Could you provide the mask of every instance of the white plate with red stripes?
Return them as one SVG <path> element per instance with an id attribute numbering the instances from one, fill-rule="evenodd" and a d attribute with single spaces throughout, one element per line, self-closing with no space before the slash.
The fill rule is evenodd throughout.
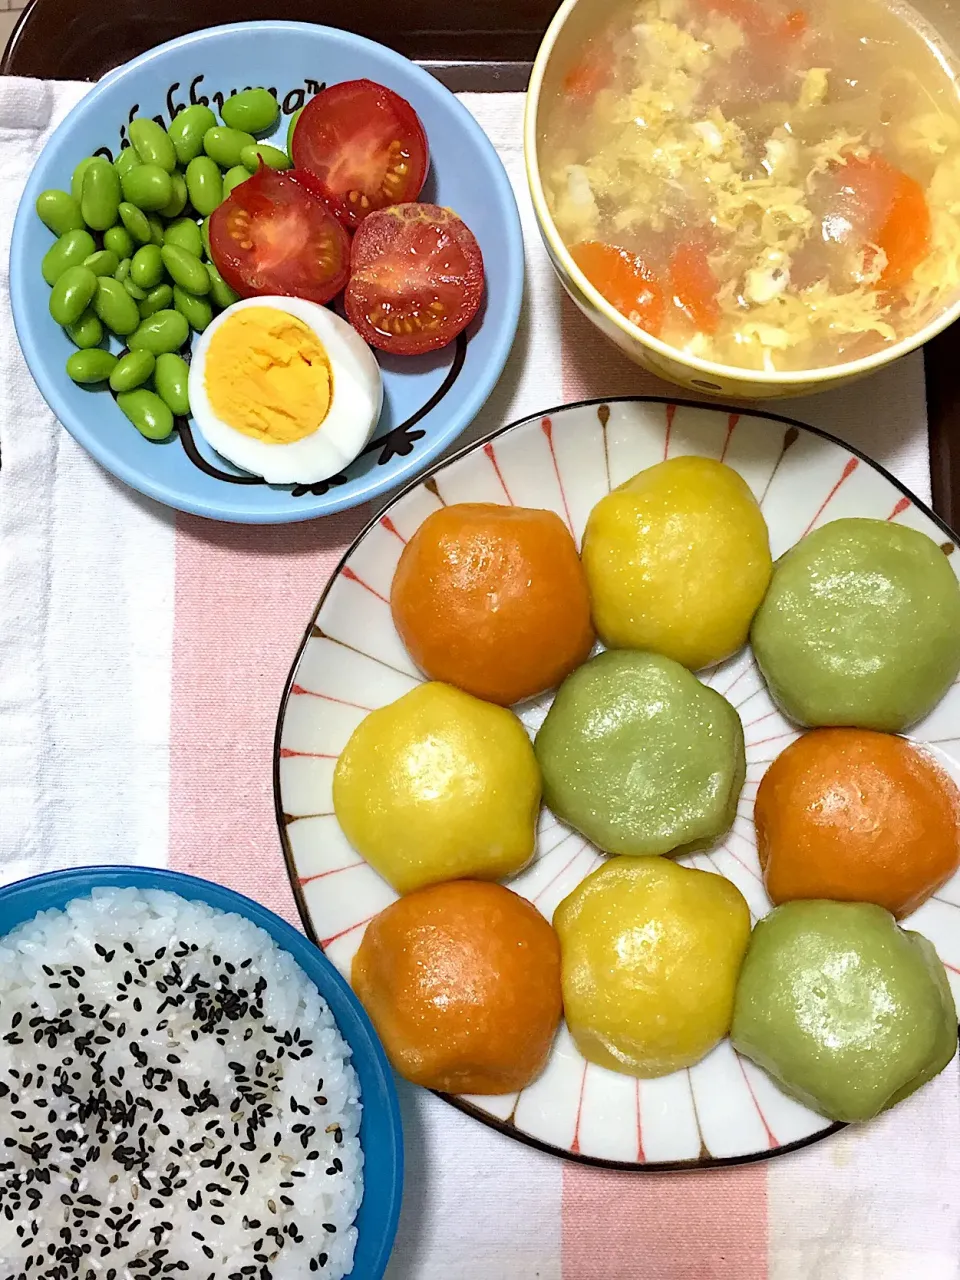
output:
<path id="1" fill-rule="evenodd" d="M 368 921 L 397 896 L 348 844 L 333 813 L 332 780 L 336 759 L 363 715 L 396 699 L 423 680 L 394 630 L 388 602 L 392 578 L 404 544 L 431 511 L 462 501 L 511 504 L 555 510 L 580 539 L 590 510 L 612 487 L 667 457 L 690 454 L 722 459 L 741 473 L 762 505 L 776 558 L 818 523 L 852 515 L 895 520 L 925 532 L 953 556 L 955 537 L 929 510 L 872 462 L 825 434 L 785 418 L 650 399 L 622 399 L 572 404 L 516 423 L 442 464 L 409 487 L 360 535 L 331 579 L 296 657 L 277 723 L 274 795 L 287 864 L 305 927 L 346 977 Z M 656 1169 L 723 1164 L 765 1158 L 817 1140 L 839 1127 L 783 1095 L 768 1076 L 723 1043 L 697 1066 L 656 1080 L 638 1080 L 586 1063 L 562 1026 L 544 1074 L 518 1095 L 449 1099 L 454 1105 L 520 1139 L 570 1158 L 623 1168 Z M 715 849 L 679 861 L 729 877 L 744 894 L 755 920 L 771 909 L 760 876 L 753 826 L 753 798 L 766 767 L 798 734 L 773 705 L 748 649 L 702 676 L 736 706 L 744 725 L 748 775 L 733 828 Z M 595 848 L 543 809 L 535 861 L 509 884 L 550 919 L 559 902 L 603 859 Z M 960 1001 L 960 875 L 906 922 L 935 942 Z M 960 782 L 960 691 L 958 684 L 910 736 L 929 747 Z M 552 694 L 516 708 L 531 733 L 537 731 Z"/>

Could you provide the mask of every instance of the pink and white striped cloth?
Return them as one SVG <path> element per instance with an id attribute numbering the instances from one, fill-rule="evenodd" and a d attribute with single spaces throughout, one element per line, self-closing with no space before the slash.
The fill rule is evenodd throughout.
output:
<path id="1" fill-rule="evenodd" d="M 101 861 L 166 865 L 228 884 L 295 920 L 271 808 L 271 756 L 275 716 L 287 670 L 319 592 L 342 551 L 371 515 L 367 508 L 308 524 L 259 528 L 219 525 L 176 515 L 139 497 L 102 472 L 55 422 L 26 373 L 5 304 L 0 313 L 0 873 L 5 882 L 42 870 Z M 881 1120 L 770 1163 L 693 1174 L 623 1175 L 559 1162 L 486 1129 L 423 1092 L 402 1086 L 408 1169 L 404 1211 L 389 1280 L 960 1280 L 960 1095 L 956 1062 L 934 1084 Z M 528 413 L 583 396 L 666 391 L 619 357 L 561 297 L 539 245 L 522 173 L 520 95 L 468 95 L 466 101 L 497 145 L 514 182 L 528 240 L 528 302 L 512 359 L 474 434 Z M 916 356 L 871 381 L 785 409 L 854 441 L 929 500 L 922 365 Z M 0 79 L 0 269 L 3 289 L 13 215 L 27 174 L 48 133 L 87 87 Z"/>

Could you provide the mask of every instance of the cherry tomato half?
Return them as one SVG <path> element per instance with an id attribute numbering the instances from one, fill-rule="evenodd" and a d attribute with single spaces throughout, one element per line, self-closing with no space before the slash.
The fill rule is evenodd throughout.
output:
<path id="1" fill-rule="evenodd" d="M 348 234 L 322 201 L 297 179 L 295 173 L 279 172 L 262 166 L 256 175 L 236 188 L 211 216 L 209 228 L 212 259 L 225 280 L 240 296 L 275 295 L 301 297 L 320 304 L 328 302 L 342 290 L 349 274 L 350 246 Z"/>
<path id="2" fill-rule="evenodd" d="M 374 213 L 364 220 L 353 241 L 350 276 L 345 297 L 346 313 L 352 325 L 371 346 L 393 354 L 414 355 L 446 346 L 471 322 L 479 307 L 483 290 L 484 273 L 481 251 L 471 231 L 454 212 L 431 204 L 407 203 Z"/>
<path id="3" fill-rule="evenodd" d="M 296 168 L 310 171 L 322 184 L 328 205 L 347 226 L 354 229 L 370 212 L 417 199 L 423 185 L 429 162 L 427 136 L 415 111 L 406 100 L 385 87 L 365 79 L 338 83 L 318 93 L 305 107 L 296 127 L 293 142 L 293 157 Z"/>

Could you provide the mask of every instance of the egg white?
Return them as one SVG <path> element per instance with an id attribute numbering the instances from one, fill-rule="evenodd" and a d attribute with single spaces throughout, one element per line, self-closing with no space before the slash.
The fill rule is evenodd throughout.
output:
<path id="1" fill-rule="evenodd" d="M 300 298 L 273 296 L 245 299 L 229 307 L 213 321 L 194 344 L 189 377 L 189 397 L 193 420 L 210 447 L 235 465 L 274 484 L 311 484 L 330 478 L 353 461 L 369 441 L 380 417 L 383 392 L 380 368 L 370 348 L 348 323 L 325 307 Z M 206 388 L 206 367 L 210 343 L 218 328 L 239 310 L 251 307 L 270 307 L 291 314 L 309 326 L 325 349 L 332 374 L 332 394 L 328 413 L 317 431 L 291 443 L 268 443 L 236 430 L 215 415 Z"/>

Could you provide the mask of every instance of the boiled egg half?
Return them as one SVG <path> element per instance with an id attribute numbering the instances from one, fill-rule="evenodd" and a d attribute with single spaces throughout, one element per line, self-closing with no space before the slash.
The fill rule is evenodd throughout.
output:
<path id="1" fill-rule="evenodd" d="M 354 460 L 371 438 L 382 408 L 382 382 L 379 366 L 371 350 L 350 325 L 327 308 L 303 299 L 265 296 L 243 300 L 226 309 L 203 331 L 195 345 L 189 374 L 189 399 L 195 424 L 208 444 L 225 459 L 272 484 L 311 484 L 330 478 Z"/>

